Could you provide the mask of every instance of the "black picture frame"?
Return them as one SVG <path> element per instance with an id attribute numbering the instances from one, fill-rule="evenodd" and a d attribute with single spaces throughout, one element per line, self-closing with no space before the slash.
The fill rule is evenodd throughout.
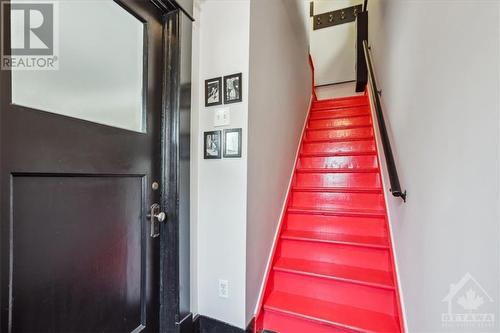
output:
<path id="1" fill-rule="evenodd" d="M 205 80 L 205 106 L 208 107 L 222 104 L 222 96 L 223 90 L 222 81 L 222 77 L 218 77 L 214 78 Z M 215 98 L 212 98 L 214 94 L 216 95 Z"/>
<path id="2" fill-rule="evenodd" d="M 232 129 L 224 129 L 224 137 L 223 158 L 241 158 L 242 154 L 242 128 L 236 128 Z M 237 137 L 236 141 L 230 137 L 233 133 L 237 133 Z M 238 145 L 235 150 L 234 145 Z"/>
<path id="3" fill-rule="evenodd" d="M 217 131 L 210 131 L 204 132 L 204 144 L 203 149 L 204 155 L 204 159 L 221 159 L 221 152 L 222 142 L 221 131 L 219 130 Z"/>
<path id="4" fill-rule="evenodd" d="M 229 104 L 233 103 L 242 102 L 242 73 L 235 74 L 224 76 L 224 104 Z"/>

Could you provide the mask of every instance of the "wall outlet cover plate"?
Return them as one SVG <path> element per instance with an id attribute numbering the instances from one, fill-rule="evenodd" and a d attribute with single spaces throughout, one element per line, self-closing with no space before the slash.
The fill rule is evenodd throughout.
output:
<path id="1" fill-rule="evenodd" d="M 215 110 L 214 123 L 214 127 L 226 126 L 230 125 L 230 109 L 228 108 L 220 108 Z"/>

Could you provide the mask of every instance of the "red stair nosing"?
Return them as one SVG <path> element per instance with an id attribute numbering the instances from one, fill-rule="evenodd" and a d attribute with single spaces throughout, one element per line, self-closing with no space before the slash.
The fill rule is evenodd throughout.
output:
<path id="1" fill-rule="evenodd" d="M 298 173 L 375 173 L 379 172 L 379 168 L 297 168 L 296 171 Z"/>
<path id="2" fill-rule="evenodd" d="M 336 280 L 373 287 L 391 290 L 396 290 L 392 278 L 392 272 L 344 265 L 326 262 L 322 262 L 299 259 L 280 257 L 273 266 L 273 270 L 322 278 Z"/>
<path id="3" fill-rule="evenodd" d="M 347 103 L 344 101 L 317 101 L 312 104 L 312 109 L 319 108 L 342 108 L 351 107 L 368 106 L 370 105 L 368 100 L 367 100 L 359 99 L 361 100 L 354 101 L 354 99 L 351 103 Z"/>
<path id="4" fill-rule="evenodd" d="M 309 124 L 306 128 L 306 130 L 311 131 L 315 131 L 334 130 L 343 130 L 347 129 L 366 128 L 372 128 L 372 124 L 360 124 L 358 125 L 336 126 L 329 127 L 325 127 L 313 128 L 309 127 Z"/>
<path id="5" fill-rule="evenodd" d="M 326 119 L 309 119 L 307 128 L 334 128 L 350 126 L 364 126 L 372 124 L 372 119 L 370 115 L 363 116 L 357 117 L 346 116 L 338 118 Z"/>
<path id="6" fill-rule="evenodd" d="M 362 117 L 366 117 L 370 116 L 370 113 L 361 113 L 359 114 L 345 115 L 341 114 L 337 115 L 325 115 L 317 116 L 312 114 L 310 120 L 323 120 L 334 119 L 351 118 Z M 319 111 L 317 112 L 321 112 L 323 111 Z"/>
<path id="7" fill-rule="evenodd" d="M 307 143 L 323 143 L 346 142 L 361 141 L 374 140 L 374 136 L 368 136 L 366 137 L 356 137 L 348 138 L 350 137 L 335 138 L 315 139 L 307 139 L 307 138 L 302 142 Z"/>
<path id="8" fill-rule="evenodd" d="M 371 115 L 371 112 L 369 107 L 353 107 L 351 108 L 347 107 L 349 108 L 339 109 L 319 109 L 311 110 L 311 117 L 322 116 L 328 115 L 333 116 L 346 115 L 344 116 L 363 114 L 367 115 Z"/>
<path id="9" fill-rule="evenodd" d="M 293 214 L 295 213 L 315 215 L 345 216 L 356 217 L 378 217 L 385 218 L 385 211 L 373 210 L 363 210 L 359 209 L 353 210 L 347 209 L 329 210 L 307 209 L 301 208 L 297 208 L 289 207 L 288 212 Z"/>
<path id="10" fill-rule="evenodd" d="M 336 109 L 346 108 L 344 109 L 361 108 L 365 108 L 369 109 L 370 106 L 368 102 L 363 102 L 365 103 L 358 103 L 351 105 L 345 105 L 347 104 L 341 105 L 333 105 L 333 107 L 338 108 Z M 321 105 L 317 103 L 313 103 L 312 106 L 311 110 L 313 111 L 317 109 L 318 108 L 325 108 L 332 107 L 332 105 L 333 104 L 327 105 L 329 104 L 324 103 Z"/>
<path id="11" fill-rule="evenodd" d="M 357 188 L 341 187 L 309 187 L 293 186 L 291 191 L 298 192 L 315 192 L 324 193 L 322 192 L 331 193 L 365 193 L 382 194 L 382 188 L 372 187 L 361 187 Z"/>
<path id="12" fill-rule="evenodd" d="M 322 103 L 315 102 L 312 106 L 312 110 L 315 110 L 325 108 L 339 109 L 344 108 L 366 107 L 368 107 L 371 105 L 367 102 L 362 102 L 354 103 L 350 105 L 346 104 L 338 104 L 336 105 L 332 103 Z"/>
<path id="13" fill-rule="evenodd" d="M 325 157 L 346 156 L 358 156 L 373 155 L 377 155 L 376 151 L 369 150 L 371 151 L 355 151 L 341 152 L 337 152 L 317 153 L 319 152 L 309 153 L 301 152 L 299 157 Z"/>
<path id="14" fill-rule="evenodd" d="M 345 234 L 335 234 L 319 232 L 309 231 L 285 230 L 280 237 L 283 239 L 299 241 L 316 242 L 336 244 L 346 245 L 360 247 L 382 249 L 389 249 L 389 244 L 387 240 L 382 237 L 364 236 Z"/>
<path id="15" fill-rule="evenodd" d="M 368 333 L 391 332 L 399 332 L 398 318 L 381 313 L 333 303 L 295 295 L 278 292 L 272 292 L 268 297 L 264 305 L 264 309 L 270 311 L 275 311 L 315 322 L 319 322 L 336 327 L 352 330 L 356 332 Z"/>
<path id="16" fill-rule="evenodd" d="M 311 109 L 312 112 L 330 111 L 345 110 L 345 109 L 362 108 L 369 107 L 369 104 L 363 103 L 358 103 L 360 104 L 346 105 L 313 105 Z"/>

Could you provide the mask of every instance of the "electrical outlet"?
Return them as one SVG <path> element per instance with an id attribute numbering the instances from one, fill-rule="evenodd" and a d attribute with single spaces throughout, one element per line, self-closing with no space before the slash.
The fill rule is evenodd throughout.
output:
<path id="1" fill-rule="evenodd" d="M 228 280 L 225 280 L 219 279 L 219 286 L 218 291 L 219 297 L 224 298 L 228 298 L 229 296 L 229 285 Z"/>

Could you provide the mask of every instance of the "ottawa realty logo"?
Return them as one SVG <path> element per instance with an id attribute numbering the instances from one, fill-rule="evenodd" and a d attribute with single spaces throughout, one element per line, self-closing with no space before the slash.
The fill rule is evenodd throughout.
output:
<path id="1" fill-rule="evenodd" d="M 449 291 L 447 295 L 441 301 L 447 303 L 448 311 L 442 314 L 442 323 L 443 327 L 451 328 L 456 330 L 461 328 L 470 330 L 470 329 L 493 328 L 495 324 L 495 317 L 493 309 L 494 305 L 494 300 L 470 273 L 466 273 L 457 283 L 450 284 Z"/>
<path id="2" fill-rule="evenodd" d="M 34 1 L 12 0 L 12 1 L 1 1 L 1 16 L 2 20 L 1 37 L 1 69 L 24 70 L 58 70 L 58 36 L 58 5 L 57 1 Z"/>

